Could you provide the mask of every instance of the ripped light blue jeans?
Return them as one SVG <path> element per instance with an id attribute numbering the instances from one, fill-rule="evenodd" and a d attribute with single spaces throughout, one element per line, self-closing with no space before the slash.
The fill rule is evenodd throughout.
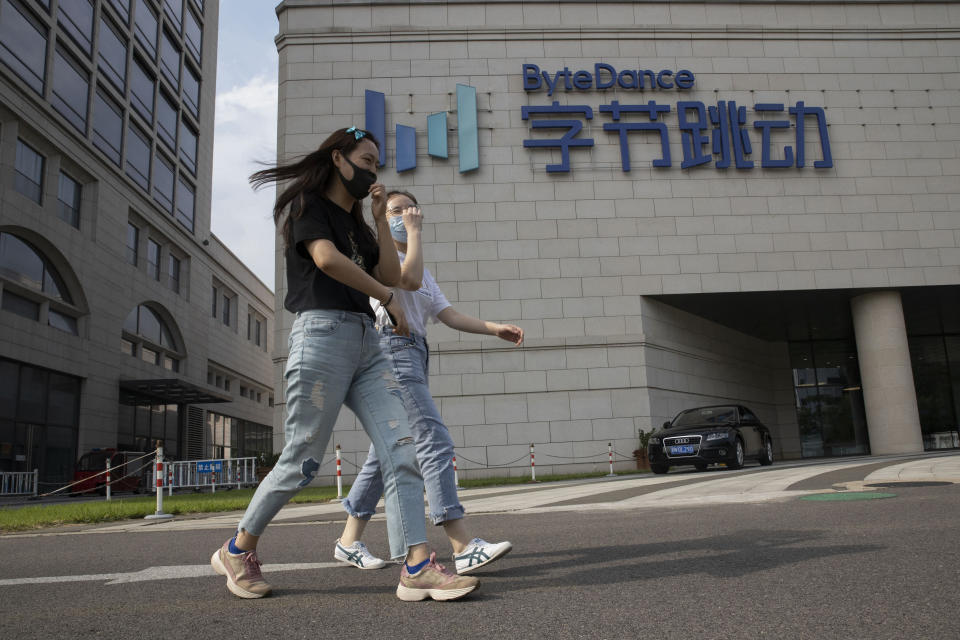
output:
<path id="1" fill-rule="evenodd" d="M 258 537 L 284 505 L 316 476 L 342 404 L 346 404 L 358 417 L 383 463 L 383 490 L 392 558 L 403 558 L 410 546 L 426 542 L 422 479 L 417 466 L 415 449 L 399 387 L 388 360 L 379 346 L 379 336 L 367 314 L 335 310 L 313 310 L 298 313 L 289 337 L 289 354 L 285 372 L 286 390 L 285 446 L 277 463 L 259 486 L 240 522 L 240 529 Z"/>
<path id="2" fill-rule="evenodd" d="M 414 335 L 408 337 L 397 335 L 388 330 L 381 336 L 381 346 L 392 362 L 393 372 L 401 387 L 401 395 L 416 445 L 416 454 L 422 474 L 430 510 L 431 521 L 437 525 L 464 517 L 464 510 L 458 499 L 453 467 L 454 444 L 429 391 L 428 383 L 429 353 L 425 338 Z M 386 466 L 381 464 L 381 459 L 375 447 L 371 446 L 368 457 L 342 505 L 351 516 L 368 520 L 375 512 L 376 505 L 385 488 Z"/>

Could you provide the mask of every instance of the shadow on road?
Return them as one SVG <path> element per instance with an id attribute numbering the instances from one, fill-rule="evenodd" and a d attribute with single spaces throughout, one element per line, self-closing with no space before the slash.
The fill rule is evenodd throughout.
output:
<path id="1" fill-rule="evenodd" d="M 486 578 L 509 578 L 510 590 L 542 589 L 554 582 L 575 584 L 579 586 L 624 583 L 700 574 L 721 578 L 737 578 L 758 572 L 774 570 L 787 565 L 836 556 L 878 552 L 884 546 L 867 544 L 835 545 L 816 542 L 829 532 L 744 530 L 733 534 L 702 538 L 631 545 L 608 545 L 511 554 L 512 563 L 499 571 L 493 568 L 483 573 Z M 500 597 L 489 592 L 486 597 Z"/>

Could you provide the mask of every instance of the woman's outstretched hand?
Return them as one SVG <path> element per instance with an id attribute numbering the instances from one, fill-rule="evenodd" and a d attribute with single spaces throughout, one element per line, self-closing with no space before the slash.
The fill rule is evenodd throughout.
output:
<path id="1" fill-rule="evenodd" d="M 495 335 L 500 338 L 506 341 L 511 342 L 518 346 L 522 344 L 524 335 L 523 330 L 518 326 L 507 324 L 498 324 L 497 326 Z"/>

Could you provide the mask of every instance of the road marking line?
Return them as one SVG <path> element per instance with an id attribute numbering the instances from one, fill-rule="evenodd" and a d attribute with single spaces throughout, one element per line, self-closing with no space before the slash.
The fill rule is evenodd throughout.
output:
<path id="1" fill-rule="evenodd" d="M 108 585 L 164 580 L 217 576 L 209 564 L 197 565 L 167 566 L 150 567 L 137 572 L 34 577 L 7 579 L 0 579 L 0 587 L 33 584 L 44 584 L 94 581 L 103 582 Z M 267 572 L 296 571 L 337 568 L 346 566 L 336 562 L 323 562 L 321 563 L 292 563 L 264 565 L 263 570 Z"/>

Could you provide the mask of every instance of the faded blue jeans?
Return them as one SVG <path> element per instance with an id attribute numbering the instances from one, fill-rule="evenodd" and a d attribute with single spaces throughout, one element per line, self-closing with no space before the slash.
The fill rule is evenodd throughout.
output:
<path id="1" fill-rule="evenodd" d="M 464 510 L 458 499 L 453 467 L 454 444 L 429 391 L 428 383 L 429 363 L 429 350 L 423 336 L 399 336 L 388 329 L 381 335 L 381 346 L 392 362 L 393 372 L 401 387 L 401 395 L 416 445 L 416 455 L 422 474 L 430 510 L 431 521 L 437 525 L 464 517 Z M 376 505 L 385 487 L 385 473 L 381 473 L 381 462 L 376 448 L 371 446 L 368 457 L 342 505 L 351 516 L 368 520 L 375 512 Z"/>
<path id="2" fill-rule="evenodd" d="M 366 314 L 335 310 L 313 310 L 298 313 L 289 337 L 289 354 L 285 372 L 286 392 L 285 446 L 277 463 L 259 486 L 240 522 L 240 529 L 258 537 L 281 508 L 316 476 L 342 404 L 346 404 L 359 418 L 383 464 L 383 490 L 392 558 L 404 558 L 410 546 L 426 542 L 422 480 L 416 461 L 415 449 L 399 387 L 388 360 L 380 348 L 378 334 Z"/>

